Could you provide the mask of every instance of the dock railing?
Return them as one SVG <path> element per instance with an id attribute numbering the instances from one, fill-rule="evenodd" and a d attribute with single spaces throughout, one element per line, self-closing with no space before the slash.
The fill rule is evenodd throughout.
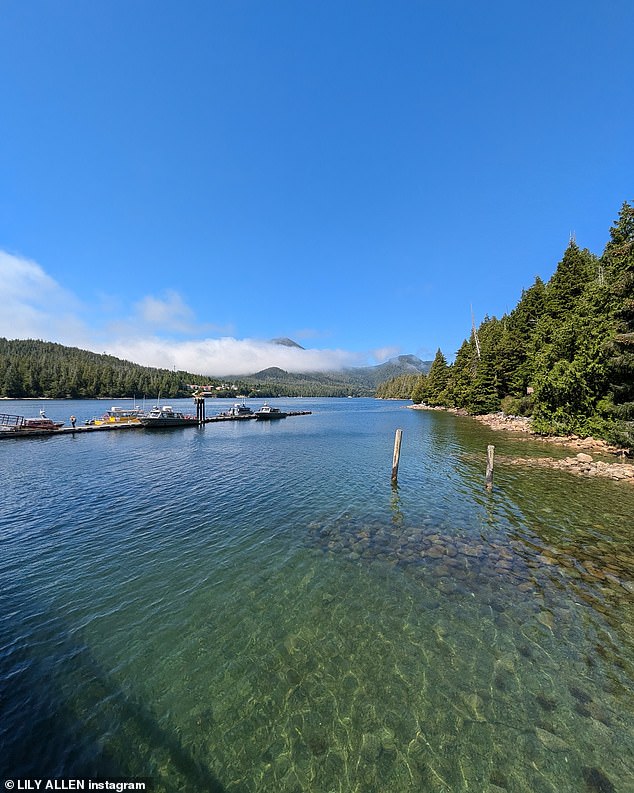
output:
<path id="1" fill-rule="evenodd" d="M 10 429 L 19 429 L 24 425 L 25 421 L 24 417 L 20 416 L 13 415 L 0 413 L 0 427 L 4 427 Z"/>

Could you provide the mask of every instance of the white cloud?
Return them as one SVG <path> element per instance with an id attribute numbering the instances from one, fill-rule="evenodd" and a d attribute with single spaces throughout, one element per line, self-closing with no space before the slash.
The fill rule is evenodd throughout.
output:
<path id="1" fill-rule="evenodd" d="M 178 341 L 155 338 L 128 339 L 108 345 L 108 354 L 152 366 L 182 369 L 193 373 L 214 376 L 250 374 L 269 367 L 275 366 L 291 372 L 338 370 L 347 366 L 362 365 L 363 361 L 360 355 L 341 350 L 302 349 L 284 346 L 261 340 L 226 337 L 218 339 L 209 339 L 185 341 Z"/>
<path id="2" fill-rule="evenodd" d="M 148 325 L 165 330 L 171 330 L 179 332 L 191 332 L 194 326 L 194 313 L 184 302 L 181 296 L 173 290 L 166 290 L 164 299 L 149 295 L 145 297 L 134 306 L 141 320 Z"/>
<path id="3" fill-rule="evenodd" d="M 230 334 L 232 327 L 197 322 L 193 311 L 185 302 L 179 293 L 174 290 L 165 290 L 161 296 L 147 295 L 133 305 L 131 310 L 126 312 L 121 305 L 116 312 L 109 312 L 109 317 L 104 326 L 104 330 L 106 338 L 146 337 L 151 338 L 155 335 L 166 336 L 173 334 L 181 336 L 201 336 L 212 333 Z M 102 305 L 107 305 L 101 297 Z"/>
<path id="4" fill-rule="evenodd" d="M 385 346 L 387 347 L 378 348 L 372 351 L 372 355 L 375 360 L 379 363 L 383 363 L 389 359 L 399 355 L 401 351 L 399 347 L 395 346 Z"/>
<path id="5" fill-rule="evenodd" d="M 198 374 L 214 376 L 250 374 L 265 368 L 275 366 L 291 372 L 336 370 L 366 363 L 365 355 L 334 349 L 301 349 L 255 339 L 238 339 L 226 334 L 220 338 L 176 339 L 173 335 L 207 336 L 214 326 L 198 324 L 193 312 L 176 291 L 166 291 L 160 296 L 148 295 L 127 310 L 119 298 L 96 293 L 94 307 L 86 306 L 49 276 L 39 264 L 24 258 L 0 251 L 0 335 L 12 339 L 36 338 L 111 354 L 141 364 L 165 368 L 175 368 Z M 91 327 L 83 320 L 81 316 L 91 316 Z"/>
<path id="6" fill-rule="evenodd" d="M 74 295 L 63 288 L 36 263 L 0 250 L 0 336 L 12 339 L 32 338 L 57 341 L 70 345 L 80 344 L 87 339 L 88 331 L 80 317 L 81 305 Z"/>

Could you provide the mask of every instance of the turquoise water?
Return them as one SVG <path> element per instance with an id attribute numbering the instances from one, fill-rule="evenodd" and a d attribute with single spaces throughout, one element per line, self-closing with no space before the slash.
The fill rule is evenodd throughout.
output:
<path id="1" fill-rule="evenodd" d="M 129 431 L 0 442 L 3 499 L 0 522 L 0 770 L 5 777 L 151 776 L 158 791 L 274 792 L 528 791 L 634 791 L 634 550 L 634 487 L 580 478 L 556 471 L 496 465 L 494 492 L 484 491 L 485 449 L 492 442 L 501 455 L 543 455 L 543 446 L 493 433 L 470 419 L 406 409 L 398 401 L 279 399 L 280 406 L 314 413 L 271 423 L 235 422 L 169 431 Z M 67 421 L 72 412 L 81 422 L 110 406 L 103 402 L 46 402 L 47 416 Z M 398 490 L 389 485 L 395 428 L 404 428 Z M 2 411 L 36 416 L 40 403 L 3 403 Z"/>

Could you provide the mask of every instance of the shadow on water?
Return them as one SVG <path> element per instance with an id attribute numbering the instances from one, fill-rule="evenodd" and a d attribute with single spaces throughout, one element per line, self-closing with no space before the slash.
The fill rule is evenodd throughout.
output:
<path id="1" fill-rule="evenodd" d="M 176 729 L 159 723 L 151 708 L 126 691 L 97 661 L 86 644 L 68 638 L 67 626 L 58 618 L 39 614 L 38 619 L 45 629 L 38 632 L 37 647 L 31 646 L 19 636 L 11 635 L 5 619 L 0 630 L 0 646 L 5 650 L 0 656 L 0 697 L 2 717 L 0 721 L 0 776 L 7 778 L 119 778 L 124 777 L 151 778 L 156 791 L 208 791 L 212 793 L 224 793 L 225 788 L 205 763 L 194 756 L 184 745 Z M 213 730 L 212 720 L 203 727 Z M 11 613 L 11 607 L 5 607 L 4 614 Z"/>

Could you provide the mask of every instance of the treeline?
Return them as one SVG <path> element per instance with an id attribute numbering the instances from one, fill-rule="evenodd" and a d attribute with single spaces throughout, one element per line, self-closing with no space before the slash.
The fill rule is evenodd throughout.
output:
<path id="1" fill-rule="evenodd" d="M 192 395 L 188 384 L 204 385 L 210 379 L 184 372 L 146 367 L 116 358 L 58 344 L 34 340 L 8 340 L 0 337 L 0 396 L 15 398 L 33 397 L 66 398 L 132 397 L 157 396 L 175 398 Z"/>
<path id="2" fill-rule="evenodd" d="M 374 390 L 354 381 L 350 378 L 346 378 L 345 373 L 337 373 L 336 377 L 327 373 L 291 373 L 277 367 L 270 367 L 253 375 L 230 379 L 238 393 L 254 397 L 333 397 L 364 396 L 373 395 Z"/>
<path id="3" fill-rule="evenodd" d="M 236 388 L 233 392 L 252 397 L 270 398 L 281 397 L 340 397 L 373 395 L 369 389 L 308 381 L 304 382 L 277 382 L 265 381 L 252 383 L 239 380 L 234 380 Z"/>
<path id="4" fill-rule="evenodd" d="M 609 240 L 600 258 L 571 241 L 551 279 L 546 283 L 537 278 L 532 286 L 524 291 L 516 307 L 502 318 L 486 317 L 475 333 L 463 342 L 451 366 L 439 349 L 427 376 L 419 377 L 409 392 L 412 401 L 429 405 L 463 408 L 474 415 L 502 410 L 508 413 L 532 416 L 533 429 L 544 434 L 575 434 L 599 437 L 624 446 L 634 446 L 634 207 L 625 202 L 610 232 Z M 408 389 L 412 381 L 398 378 L 388 386 L 391 392 Z"/>

